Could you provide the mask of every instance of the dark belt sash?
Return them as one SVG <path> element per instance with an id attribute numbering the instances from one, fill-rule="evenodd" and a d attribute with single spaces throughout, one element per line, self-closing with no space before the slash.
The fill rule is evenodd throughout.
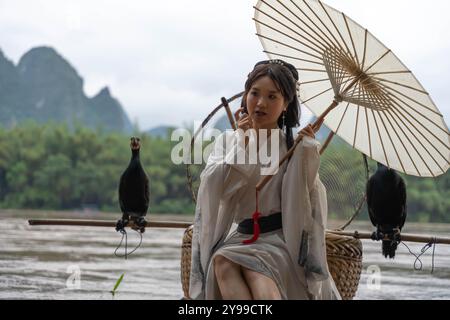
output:
<path id="1" fill-rule="evenodd" d="M 256 220 L 259 225 L 260 233 L 265 233 L 277 230 L 282 228 L 282 213 L 278 212 L 267 216 L 261 217 Z M 238 226 L 237 231 L 243 234 L 254 234 L 255 219 L 246 219 L 240 222 Z"/>

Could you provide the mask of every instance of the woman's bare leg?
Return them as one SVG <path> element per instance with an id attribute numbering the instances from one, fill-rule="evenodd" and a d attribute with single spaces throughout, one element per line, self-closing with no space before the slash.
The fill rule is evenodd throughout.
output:
<path id="1" fill-rule="evenodd" d="M 251 300 L 252 296 L 249 288 L 244 278 L 242 273 L 241 266 L 229 260 L 223 256 L 217 255 L 214 259 L 214 270 L 223 299 L 230 300 Z"/>
<path id="2" fill-rule="evenodd" d="M 250 288 L 251 294 L 255 300 L 282 300 L 281 295 L 277 285 L 272 279 L 260 273 L 251 270 L 244 267 L 242 267 L 242 271 L 245 279 Z"/>

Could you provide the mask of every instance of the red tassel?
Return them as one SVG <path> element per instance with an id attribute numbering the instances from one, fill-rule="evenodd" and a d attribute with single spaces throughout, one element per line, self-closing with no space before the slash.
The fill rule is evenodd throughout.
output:
<path id="1" fill-rule="evenodd" d="M 245 240 L 241 243 L 246 244 L 250 244 L 256 242 L 256 241 L 259 237 L 260 233 L 260 226 L 258 220 L 260 218 L 261 214 L 262 213 L 258 212 L 258 191 L 256 191 L 256 210 L 253 214 L 252 216 L 253 222 L 253 237 L 250 239 Z"/>
<path id="2" fill-rule="evenodd" d="M 260 232 L 260 228 L 258 220 L 262 214 L 256 211 L 253 214 L 252 219 L 253 217 L 253 237 L 250 239 L 245 240 L 241 243 L 245 244 L 249 244 L 253 243 L 259 238 Z"/>

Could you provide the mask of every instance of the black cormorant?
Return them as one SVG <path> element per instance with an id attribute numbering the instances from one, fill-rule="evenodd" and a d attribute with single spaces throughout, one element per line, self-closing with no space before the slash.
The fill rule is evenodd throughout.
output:
<path id="1" fill-rule="evenodd" d="M 400 239 L 400 232 L 404 225 L 407 214 L 406 198 L 407 198 L 405 181 L 393 170 L 388 168 L 382 164 L 378 163 L 378 168 L 374 175 L 370 177 L 366 187 L 367 197 L 368 211 L 371 222 L 378 229 L 372 236 L 372 240 L 381 240 L 387 237 L 389 240 L 382 240 L 382 252 L 385 257 L 394 258 L 396 249 Z"/>
<path id="2" fill-rule="evenodd" d="M 123 173 L 120 179 L 119 188 L 119 202 L 122 213 L 122 218 L 117 222 L 116 229 L 118 231 L 123 230 L 131 219 L 136 225 L 141 233 L 145 232 L 146 220 L 143 218 L 146 216 L 149 205 L 149 179 L 142 166 L 140 160 L 140 139 L 137 137 L 131 137 L 131 142 L 130 144 L 132 155 L 129 165 Z"/>

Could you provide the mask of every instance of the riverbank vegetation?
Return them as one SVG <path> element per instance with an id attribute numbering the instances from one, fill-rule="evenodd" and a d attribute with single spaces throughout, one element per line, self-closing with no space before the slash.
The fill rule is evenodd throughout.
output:
<path id="1" fill-rule="evenodd" d="M 119 210 L 117 191 L 120 175 L 127 166 L 130 159 L 129 136 L 116 133 L 107 133 L 78 126 L 71 130 L 66 125 L 54 124 L 40 125 L 30 122 L 11 129 L 0 129 L 0 208 L 27 209 L 68 210 L 90 208 L 113 212 Z M 195 206 L 186 182 L 186 168 L 185 164 L 175 165 L 171 160 L 171 150 L 179 141 L 172 142 L 169 138 L 154 137 L 147 134 L 141 134 L 141 161 L 150 178 L 150 205 L 149 212 L 194 214 Z M 422 222 L 450 222 L 450 177 L 448 173 L 436 179 L 426 178 L 405 177 L 408 189 L 408 220 Z M 336 194 L 346 192 L 345 187 L 337 190 L 330 190 L 328 196 L 342 201 L 332 213 L 333 218 L 346 218 L 353 204 L 345 203 L 345 196 Z M 339 185 L 350 186 L 354 183 L 355 177 L 350 171 L 342 172 L 332 166 L 323 167 L 322 177 L 331 175 L 340 180 Z M 342 148 L 338 152 L 350 161 L 355 158 L 350 148 Z M 194 177 L 198 178 L 202 165 L 192 166 Z M 366 218 L 367 214 L 363 212 L 360 217 Z"/>

